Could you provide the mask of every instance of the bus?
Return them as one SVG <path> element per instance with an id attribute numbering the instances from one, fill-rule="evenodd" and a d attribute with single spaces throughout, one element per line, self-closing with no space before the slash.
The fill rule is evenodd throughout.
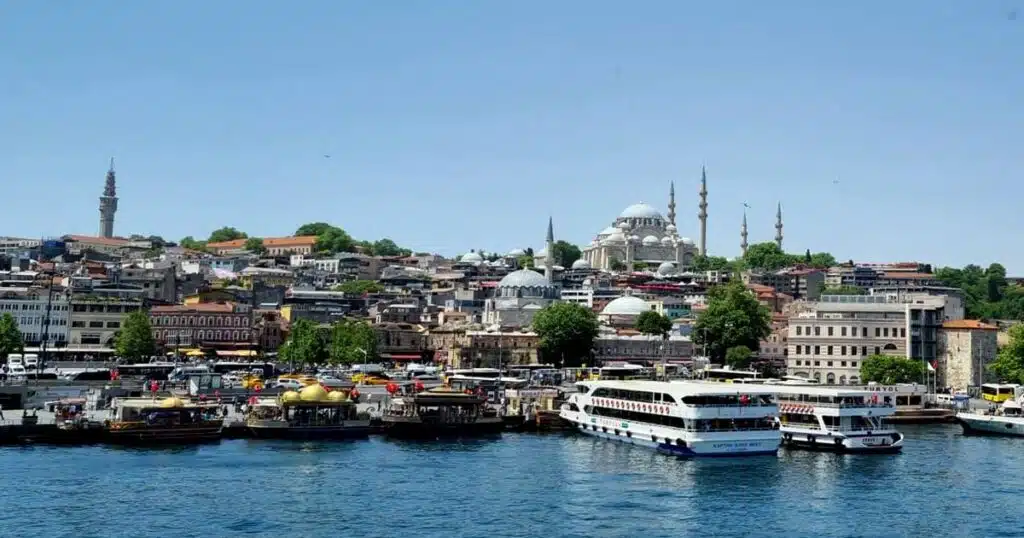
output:
<path id="1" fill-rule="evenodd" d="M 750 370 L 734 370 L 730 368 L 708 368 L 696 371 L 698 379 L 709 381 L 735 383 L 763 383 L 764 380 L 758 372 Z"/>
<path id="2" fill-rule="evenodd" d="M 1002 384 L 988 383 L 981 386 L 982 399 L 993 402 L 1003 402 L 1014 399 L 1020 394 L 1022 387 L 1018 384 Z"/>

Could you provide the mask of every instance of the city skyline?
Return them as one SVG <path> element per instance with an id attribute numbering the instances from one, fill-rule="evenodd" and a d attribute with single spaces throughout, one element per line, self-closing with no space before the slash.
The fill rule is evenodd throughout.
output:
<path id="1" fill-rule="evenodd" d="M 916 2 L 798 9 L 804 2 L 755 7 L 739 15 L 722 8 L 653 2 L 640 11 L 593 3 L 582 20 L 573 1 L 551 7 L 537 20 L 541 3 L 465 9 L 372 6 L 359 9 L 317 1 L 300 7 L 241 10 L 229 3 L 208 7 L 202 20 L 188 15 L 187 3 L 180 10 L 138 5 L 111 15 L 82 7 L 54 8 L 30 3 L 10 10 L 0 52 L 14 83 L 0 91 L 11 108 L 0 169 L 10 200 L 39 200 L 39 185 L 47 185 L 45 201 L 10 206 L 0 216 L 0 234 L 31 237 L 95 232 L 105 162 L 117 157 L 117 234 L 157 234 L 174 241 L 228 225 L 258 236 L 285 236 L 307 221 L 329 221 L 361 239 L 391 238 L 407 248 L 451 255 L 482 247 L 499 251 L 542 246 L 544 220 L 553 215 L 561 239 L 584 247 L 624 206 L 661 199 L 674 181 L 679 235 L 697 239 L 701 164 L 708 170 L 708 248 L 710 255 L 738 256 L 745 203 L 751 244 L 773 240 L 776 203 L 783 202 L 787 251 L 831 251 L 839 260 L 880 261 L 917 260 L 938 265 L 1001 262 L 1013 273 L 1024 271 L 1024 255 L 1005 248 L 1021 224 L 1011 203 L 1019 189 L 1005 171 L 1019 168 L 1021 158 L 1009 146 L 1024 118 L 1016 99 L 1024 83 L 1013 69 L 1024 33 L 997 8 Z M 266 43 L 238 34 L 242 29 L 279 37 Z M 187 27 L 197 38 L 186 44 L 172 37 Z M 44 26 L 53 39 L 39 42 Z"/>

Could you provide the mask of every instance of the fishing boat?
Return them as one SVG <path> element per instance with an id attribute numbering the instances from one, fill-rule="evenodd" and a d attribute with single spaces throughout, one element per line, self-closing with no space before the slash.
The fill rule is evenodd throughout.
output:
<path id="1" fill-rule="evenodd" d="M 985 413 L 967 412 L 960 412 L 956 414 L 955 419 L 962 427 L 965 435 L 1024 436 L 1024 407 L 1021 400 L 1004 400 L 1001 406 Z"/>
<path id="2" fill-rule="evenodd" d="M 776 388 L 779 411 L 778 417 L 784 446 L 843 452 L 898 452 L 903 448 L 904 435 L 886 424 L 886 418 L 896 413 L 896 406 L 892 398 L 875 391 L 813 385 L 782 384 L 765 386 Z"/>
<path id="3" fill-rule="evenodd" d="M 504 428 L 504 422 L 495 409 L 487 405 L 487 397 L 479 392 L 455 390 L 447 387 L 437 387 L 410 395 L 404 395 L 392 398 L 382 417 L 383 430 L 389 437 L 425 439 L 495 434 L 500 433 Z"/>
<path id="4" fill-rule="evenodd" d="M 252 398 L 246 417 L 246 426 L 255 438 L 316 440 L 366 438 L 371 430 L 369 417 L 360 418 L 357 414 L 356 400 L 360 393 L 353 387 L 328 391 L 319 384 L 308 385 L 300 391 L 288 391 L 275 398 Z"/>
<path id="5" fill-rule="evenodd" d="M 113 418 L 106 422 L 107 435 L 106 441 L 116 444 L 137 444 L 160 443 L 189 444 L 220 440 L 223 420 L 216 417 L 216 412 L 221 406 L 216 403 L 199 403 L 178 397 L 172 396 L 163 399 L 149 398 L 118 398 L 113 401 Z"/>
<path id="6" fill-rule="evenodd" d="M 577 383 L 577 391 L 561 407 L 561 416 L 587 435 L 645 447 L 680 457 L 715 457 L 769 455 L 776 454 L 779 447 L 780 433 L 774 418 L 777 410 L 773 389 L 767 389 L 762 385 L 695 382 L 627 381 L 589 381 Z"/>

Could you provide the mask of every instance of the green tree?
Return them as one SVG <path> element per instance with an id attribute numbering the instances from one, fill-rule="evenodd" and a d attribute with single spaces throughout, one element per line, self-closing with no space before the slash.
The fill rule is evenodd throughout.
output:
<path id="1" fill-rule="evenodd" d="M 782 251 L 775 242 L 763 242 L 750 245 L 742 258 L 747 268 L 759 270 L 770 271 L 778 270 L 795 264 L 802 260 L 803 257 L 797 258 Z"/>
<path id="2" fill-rule="evenodd" d="M 317 324 L 307 319 L 301 319 L 292 324 L 291 330 L 285 343 L 279 351 L 279 356 L 293 365 L 310 366 L 326 362 L 329 355 L 325 336 Z"/>
<path id="3" fill-rule="evenodd" d="M 833 287 L 827 287 L 823 289 L 821 293 L 824 295 L 865 295 L 866 293 L 864 290 L 855 286 L 835 286 Z"/>
<path id="4" fill-rule="evenodd" d="M 837 265 L 837 261 L 832 254 L 825 252 L 818 252 L 820 253 L 815 253 L 810 256 L 810 260 L 806 263 L 814 268 L 823 269 L 827 269 L 836 265 Z"/>
<path id="5" fill-rule="evenodd" d="M 394 241 L 388 238 L 384 238 L 373 242 L 373 251 L 375 255 L 382 256 L 397 256 L 406 255 L 406 249 L 403 249 L 397 245 Z"/>
<path id="6" fill-rule="evenodd" d="M 572 263 L 581 258 L 582 254 L 581 250 L 576 246 L 560 239 L 553 244 L 553 257 L 556 264 L 566 268 L 571 267 Z"/>
<path id="7" fill-rule="evenodd" d="M 222 227 L 212 232 L 207 241 L 208 243 L 212 243 L 228 241 L 247 238 L 247 235 L 233 227 Z"/>
<path id="8" fill-rule="evenodd" d="M 615 258 L 611 258 L 609 262 L 609 268 L 613 271 L 623 271 L 627 270 L 627 265 L 623 262 Z"/>
<path id="9" fill-rule="evenodd" d="M 334 324 L 331 330 L 331 339 L 329 353 L 331 364 L 377 363 L 377 338 L 375 330 L 368 322 L 361 320 L 344 320 Z"/>
<path id="10" fill-rule="evenodd" d="M 264 245 L 263 239 L 258 237 L 251 237 L 246 240 L 244 245 L 244 249 L 250 252 L 257 254 L 264 254 L 267 250 Z"/>
<path id="11" fill-rule="evenodd" d="M 333 227 L 323 233 L 317 236 L 316 248 L 318 251 L 331 253 L 346 252 L 351 252 L 355 250 L 356 243 L 350 235 L 341 228 Z"/>
<path id="12" fill-rule="evenodd" d="M 141 311 L 129 313 L 123 320 L 120 332 L 116 335 L 115 348 L 118 356 L 133 362 L 142 361 L 156 354 L 157 350 L 148 313 Z"/>
<path id="13" fill-rule="evenodd" d="M 642 271 L 647 269 L 651 266 L 646 262 L 642 261 L 635 261 L 633 265 L 634 265 L 634 270 L 638 271 Z"/>
<path id="14" fill-rule="evenodd" d="M 334 228 L 331 225 L 323 222 L 315 222 L 313 223 L 308 223 L 301 226 L 297 229 L 293 235 L 298 237 L 303 236 L 318 236 L 323 234 L 329 229 Z"/>
<path id="15" fill-rule="evenodd" d="M 741 345 L 728 348 L 725 355 L 725 364 L 734 369 L 747 369 L 751 365 L 753 358 L 753 353 L 747 346 Z"/>
<path id="16" fill-rule="evenodd" d="M 982 269 L 979 265 L 971 264 L 961 269 L 946 267 L 935 270 L 935 276 L 943 285 L 963 290 L 967 317 L 974 319 L 1024 319 L 1024 287 L 1008 284 L 1005 267 L 998 263 L 991 263 L 987 269 Z"/>
<path id="17" fill-rule="evenodd" d="M 186 236 L 179 241 L 179 246 L 186 249 L 202 251 L 206 251 L 206 242 L 202 241 L 195 240 L 192 236 Z"/>
<path id="18" fill-rule="evenodd" d="M 519 267 L 525 269 L 534 267 L 534 257 L 531 255 L 524 255 L 517 258 L 517 262 Z"/>
<path id="19" fill-rule="evenodd" d="M 887 385 L 899 383 L 919 383 L 923 381 L 926 367 L 922 361 L 914 360 L 903 357 L 883 355 L 873 355 L 868 357 L 861 362 L 860 371 L 861 382 L 875 382 Z"/>
<path id="20" fill-rule="evenodd" d="M 17 322 L 15 318 L 9 313 L 4 313 L 0 318 L 0 362 L 5 361 L 9 354 L 13 354 L 22 353 L 24 349 L 24 341 Z"/>
<path id="21" fill-rule="evenodd" d="M 805 253 L 804 259 L 804 263 L 810 265 L 813 259 L 810 249 L 807 249 Z"/>
<path id="22" fill-rule="evenodd" d="M 733 269 L 731 264 L 725 257 L 697 255 L 694 259 L 691 270 L 695 272 L 714 271 L 720 271 Z"/>
<path id="23" fill-rule="evenodd" d="M 737 279 L 726 284 L 713 287 L 708 291 L 708 307 L 699 315 L 693 331 L 695 344 L 705 346 L 712 363 L 723 364 L 727 349 L 737 346 L 745 346 L 753 351 L 759 349 L 759 341 L 770 334 L 771 317 L 768 308 L 760 304 L 752 293 Z"/>
<path id="24" fill-rule="evenodd" d="M 354 280 L 344 282 L 334 287 L 334 290 L 349 294 L 358 295 L 369 293 L 378 293 L 384 290 L 383 285 L 374 280 Z"/>
<path id="25" fill-rule="evenodd" d="M 537 312 L 532 323 L 533 329 L 540 338 L 540 348 L 546 361 L 554 362 L 561 367 L 575 367 L 585 363 L 592 355 L 593 342 L 598 333 L 598 320 L 593 311 L 586 307 L 577 303 L 560 302 L 552 304 Z"/>
<path id="26" fill-rule="evenodd" d="M 1024 384 L 1024 324 L 1015 324 L 1008 330 L 1009 343 L 999 350 L 997 357 L 988 367 L 994 376 L 1001 382 Z"/>
<path id="27" fill-rule="evenodd" d="M 649 310 L 641 313 L 637 318 L 635 324 L 635 329 L 644 334 L 662 336 L 666 336 L 671 330 L 673 325 L 671 320 L 667 317 L 653 310 Z"/>
<path id="28" fill-rule="evenodd" d="M 998 263 L 992 263 L 985 272 L 985 278 L 987 297 L 988 302 L 998 302 L 1002 300 L 1007 286 L 1006 271 L 1005 267 Z"/>

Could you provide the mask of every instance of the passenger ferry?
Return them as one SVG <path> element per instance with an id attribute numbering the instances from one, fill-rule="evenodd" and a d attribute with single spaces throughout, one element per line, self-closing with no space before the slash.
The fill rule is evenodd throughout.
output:
<path id="1" fill-rule="evenodd" d="M 220 406 L 215 403 L 197 403 L 172 396 L 161 400 L 150 398 L 116 398 L 113 403 L 113 418 L 107 422 L 107 438 L 109 442 L 130 444 L 147 443 L 171 443 L 182 444 L 215 441 L 220 439 L 223 420 L 216 417 L 215 412 Z"/>
<path id="2" fill-rule="evenodd" d="M 730 384 L 682 381 L 665 382 L 651 381 L 593 381 L 577 383 L 577 391 L 561 407 L 560 415 L 585 434 L 656 449 L 661 452 L 683 457 L 713 457 L 767 455 L 776 454 L 780 443 L 780 430 L 775 418 L 778 409 L 774 397 L 775 389 L 757 385 Z"/>
<path id="3" fill-rule="evenodd" d="M 884 418 L 893 415 L 897 409 L 891 396 L 880 395 L 875 391 L 815 386 L 806 386 L 782 384 L 765 386 L 776 388 L 779 410 L 779 419 L 783 445 L 797 447 L 844 452 L 896 452 L 902 449 L 905 436 L 884 423 Z"/>

